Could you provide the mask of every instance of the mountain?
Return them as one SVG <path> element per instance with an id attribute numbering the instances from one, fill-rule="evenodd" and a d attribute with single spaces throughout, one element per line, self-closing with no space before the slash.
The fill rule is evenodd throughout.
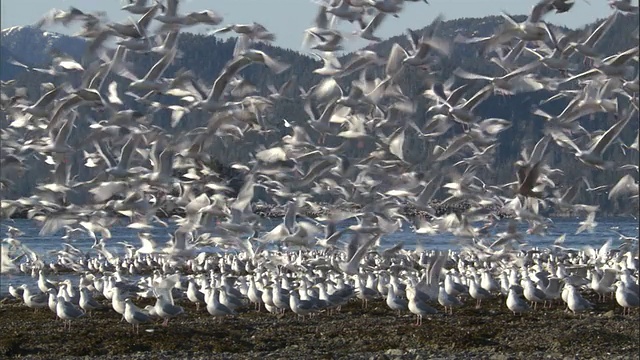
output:
<path id="1" fill-rule="evenodd" d="M 524 148 L 532 149 L 534 139 L 539 139 L 545 121 L 531 114 L 532 108 L 540 107 L 549 114 L 560 114 L 569 100 L 563 99 L 540 105 L 551 95 L 546 91 L 510 96 L 492 96 L 475 110 L 477 116 L 510 119 L 513 126 L 501 133 L 491 175 L 500 183 L 515 181 L 515 162 Z M 0 75 L 3 80 L 15 78 L 27 87 L 32 98 L 38 98 L 40 83 L 60 81 L 47 75 L 4 66 L 10 58 L 32 65 L 42 66 L 48 62 L 48 52 L 52 49 L 62 50 L 80 61 L 86 45 L 84 40 L 27 27 L 2 30 L 2 57 L 0 67 Z M 430 105 L 422 94 L 435 81 L 446 81 L 457 68 L 489 76 L 503 75 L 504 71 L 486 58 L 479 55 L 480 46 L 453 43 L 450 57 L 435 57 L 431 69 L 437 73 L 431 76 L 425 69 L 407 68 L 398 81 L 405 94 L 416 102 L 417 111 L 411 117 L 420 128 L 431 118 L 426 111 Z M 205 89 L 209 88 L 224 66 L 232 57 L 236 39 L 222 40 L 212 36 L 181 33 L 179 43 L 179 56 L 167 70 L 164 76 L 171 77 L 180 69 L 189 69 L 201 80 Z M 231 140 L 222 141 L 211 155 L 230 177 L 236 175 L 225 166 L 238 162 L 243 163 L 249 160 L 250 151 L 241 147 L 250 144 L 267 147 L 289 132 L 282 119 L 292 122 L 306 121 L 308 117 L 303 109 L 303 102 L 296 87 L 288 93 L 289 100 L 277 102 L 272 113 L 266 115 L 266 120 L 280 132 L 268 134 L 249 134 L 249 141 L 235 142 Z M 322 77 L 312 72 L 323 65 L 314 58 L 294 51 L 259 43 L 258 49 L 283 62 L 291 65 L 290 69 L 275 77 L 265 66 L 252 65 L 242 71 L 242 76 L 264 93 L 270 84 L 278 87 L 291 78 L 305 90 L 317 83 Z M 436 32 L 437 36 L 450 40 L 458 36 L 473 37 L 489 36 L 504 22 L 502 17 L 491 16 L 483 18 L 469 18 L 444 21 Z M 607 56 L 637 46 L 637 40 L 628 35 L 637 30 L 638 15 L 620 16 L 598 45 L 596 49 Z M 615 182 L 622 175 L 615 171 L 596 171 L 584 167 L 568 152 L 551 152 L 550 166 L 563 170 L 565 177 L 578 180 L 587 175 L 595 185 Z M 408 130 L 405 142 L 406 158 L 414 160 L 423 158 L 445 143 L 425 140 Z M 138 77 L 143 77 L 158 59 L 158 54 L 128 53 L 129 70 Z M 399 35 L 367 47 L 386 59 L 393 44 L 408 46 L 407 36 Z M 584 192 L 576 200 L 586 202 L 600 202 L 604 211 L 614 211 L 625 204 L 605 202 L 606 196 Z M 611 124 L 613 119 L 595 115 L 590 121 L 581 121 L 587 130 L 605 127 L 603 123 Z M 18 192 L 22 195 L 28 194 L 38 180 L 38 169 L 32 169 L 33 176 L 27 177 Z M 638 123 L 633 120 L 621 137 L 623 143 L 630 144 L 638 130 Z M 154 125 L 170 127 L 170 111 L 161 110 L 154 117 Z M 193 114 L 186 114 L 178 127 L 187 122 L 192 127 L 208 121 Z M 345 91 L 349 90 L 351 81 L 360 75 L 355 74 L 338 80 Z M 622 149 L 612 149 L 609 155 L 619 161 L 626 159 Z M 115 81 L 120 89 L 126 89 L 128 80 L 114 77 L 106 81 Z M 350 148 L 346 154 L 363 154 L 371 149 Z M 520 57 L 520 65 L 535 60 L 533 56 L 527 54 Z M 353 54 L 346 54 L 339 59 L 344 65 Z M 576 71 L 587 67 L 585 63 L 576 62 Z M 381 77 L 383 67 L 369 71 Z M 134 109 L 137 105 L 134 101 L 125 99 L 125 103 Z M 468 94 L 479 88 L 480 84 L 470 86 Z M 543 71 L 543 76 L 556 76 L 552 71 Z M 175 98 L 162 97 L 162 101 L 176 102 Z M 566 33 L 570 29 L 551 27 Z M 599 21 L 586 27 L 591 29 L 598 25 Z M 428 171 L 426 165 L 416 170 Z M 486 178 L 487 174 L 479 173 L 479 177 Z M 75 161 L 82 161 L 80 153 Z M 26 48 L 20 44 L 33 44 Z M 82 131 L 83 125 L 79 125 L 78 132 Z M 515 18 L 521 22 L 525 17 Z"/>
<path id="2" fill-rule="evenodd" d="M 4 81 L 16 78 L 24 69 L 9 62 L 16 57 L 11 51 L 4 47 L 5 46 L 0 45 L 0 80 Z"/>
<path id="3" fill-rule="evenodd" d="M 0 33 L 0 80 L 6 81 L 14 78 L 25 69 L 9 63 L 10 60 L 15 60 L 25 65 L 34 67 L 47 66 L 51 61 L 50 51 L 54 49 L 70 55 L 78 60 L 84 51 L 86 44 L 84 39 L 41 30 L 30 26 L 15 26 L 10 28 L 4 29 Z"/>

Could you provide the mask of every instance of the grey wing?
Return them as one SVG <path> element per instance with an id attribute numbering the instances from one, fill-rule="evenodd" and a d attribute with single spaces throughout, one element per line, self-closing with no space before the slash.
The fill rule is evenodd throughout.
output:
<path id="1" fill-rule="evenodd" d="M 448 105 L 455 106 L 462 98 L 462 97 L 466 91 L 468 86 L 468 84 L 464 84 L 462 85 L 451 92 L 446 100 L 450 104 Z"/>
<path id="2" fill-rule="evenodd" d="M 32 295 L 31 297 L 31 301 L 33 302 L 40 303 L 48 301 L 49 295 L 46 293 L 39 293 L 35 295 Z"/>
<path id="3" fill-rule="evenodd" d="M 165 312 L 171 315 L 171 316 L 175 316 L 180 314 L 184 311 L 182 307 L 173 305 L 168 303 L 163 307 L 164 312 Z"/>
<path id="4" fill-rule="evenodd" d="M 150 316 L 144 313 L 139 311 L 135 311 L 133 315 L 134 320 L 140 323 L 150 322 L 151 320 Z"/>
<path id="5" fill-rule="evenodd" d="M 290 233 L 294 233 L 294 228 L 296 223 L 297 205 L 295 201 L 290 201 L 287 205 L 285 214 L 284 221 L 285 226 Z"/>
<path id="6" fill-rule="evenodd" d="M 211 101 L 218 101 L 231 78 L 242 68 L 250 64 L 251 60 L 247 58 L 243 57 L 239 57 L 230 63 L 216 79 L 208 95 L 207 99 Z"/>
<path id="7" fill-rule="evenodd" d="M 353 256 L 350 260 L 351 261 L 352 261 L 356 264 L 360 263 L 360 262 L 366 253 L 369 248 L 381 237 L 381 235 L 377 235 L 371 237 L 364 242 L 357 250 Z"/>
<path id="8" fill-rule="evenodd" d="M 551 277 L 553 278 L 549 278 L 549 283 L 547 286 L 547 292 L 554 293 L 559 291 L 560 287 L 560 280 L 559 278 Z"/>
<path id="9" fill-rule="evenodd" d="M 586 46 L 593 47 L 595 46 L 597 42 L 601 39 L 605 32 L 613 25 L 614 21 L 617 17 L 618 12 L 614 12 L 595 29 L 585 42 L 584 42 Z"/>
<path id="10" fill-rule="evenodd" d="M 606 287 L 610 287 L 616 280 L 617 275 L 617 271 L 613 269 L 605 269 L 602 278 L 600 279 L 600 283 L 603 283 Z"/>
<path id="11" fill-rule="evenodd" d="M 398 43 L 394 43 L 388 57 L 387 64 L 385 69 L 385 73 L 388 77 L 392 77 L 396 75 L 400 71 L 402 67 L 402 61 L 408 57 L 406 52 Z"/>
<path id="12" fill-rule="evenodd" d="M 529 163 L 533 164 L 541 162 L 543 158 L 550 140 L 549 136 L 545 136 L 537 142 L 533 150 L 529 159 Z"/>
<path id="13" fill-rule="evenodd" d="M 74 125 L 77 113 L 73 112 L 68 120 L 62 125 L 57 134 L 55 138 L 55 143 L 58 144 L 66 144 L 67 140 L 68 140 Z"/>
<path id="14" fill-rule="evenodd" d="M 537 23 L 549 12 L 554 8 L 551 5 L 554 0 L 540 0 L 533 8 L 531 13 L 528 19 L 531 23 Z"/>
<path id="15" fill-rule="evenodd" d="M 154 81 L 158 79 L 169 65 L 170 65 L 174 58 L 177 53 L 176 48 L 172 48 L 169 52 L 162 57 L 151 69 L 145 77 L 147 80 Z"/>
<path id="16" fill-rule="evenodd" d="M 122 148 L 119 161 L 125 168 L 128 167 L 128 166 L 130 159 L 132 153 L 137 144 L 138 137 L 135 135 L 131 135 L 131 136 L 127 142 Z"/>
<path id="17" fill-rule="evenodd" d="M 407 29 L 407 36 L 414 51 L 417 49 L 419 41 L 419 38 L 418 33 L 410 29 Z"/>
<path id="18" fill-rule="evenodd" d="M 593 146 L 593 151 L 597 153 L 602 154 L 613 141 L 616 137 L 617 138 L 624 128 L 628 123 L 635 113 L 635 108 L 630 114 L 622 119 L 605 132 L 598 142 Z"/>
<path id="19" fill-rule="evenodd" d="M 160 155 L 159 159 L 159 163 L 158 172 L 159 173 L 168 177 L 172 176 L 173 169 L 174 151 L 168 148 L 166 148 Z"/>
<path id="20" fill-rule="evenodd" d="M 44 94 L 34 105 L 34 107 L 43 107 L 49 105 L 55 98 L 60 90 L 60 87 L 58 87 Z"/>
<path id="21" fill-rule="evenodd" d="M 63 161 L 63 156 L 59 155 L 55 158 L 56 163 L 53 176 L 55 184 L 67 185 L 68 181 L 68 178 L 70 174 L 69 171 L 71 164 Z"/>
<path id="22" fill-rule="evenodd" d="M 219 309 L 227 314 L 231 315 L 235 314 L 235 311 L 232 310 L 225 305 L 220 303 L 219 304 Z"/>
<path id="23" fill-rule="evenodd" d="M 351 259 L 357 251 L 360 237 L 361 236 L 357 233 L 352 236 L 352 237 L 349 243 L 346 248 L 346 257 L 347 261 Z"/>
<path id="24" fill-rule="evenodd" d="M 99 155 L 106 161 L 109 166 L 110 167 L 114 167 L 117 165 L 115 160 L 111 154 L 109 150 L 101 140 L 97 140 L 93 142 L 93 143 Z"/>
<path id="25" fill-rule="evenodd" d="M 88 305 L 94 308 L 99 308 L 103 306 L 94 299 L 92 298 L 88 300 Z"/>
<path id="26" fill-rule="evenodd" d="M 71 304 L 65 302 L 64 307 L 64 312 L 68 314 L 69 316 L 73 318 L 81 316 L 85 313 Z"/>
<path id="27" fill-rule="evenodd" d="M 177 230 L 174 234 L 173 240 L 173 244 L 174 248 L 179 249 L 186 249 L 186 237 L 187 233 L 183 231 Z"/>
<path id="28" fill-rule="evenodd" d="M 370 28 L 372 32 L 375 31 L 380 24 L 384 19 L 386 17 L 386 13 L 382 12 L 379 12 L 370 22 L 367 26 L 366 28 Z"/>
<path id="29" fill-rule="evenodd" d="M 474 108 L 482 102 L 491 96 L 493 89 L 492 85 L 487 85 L 475 94 L 464 104 L 464 108 L 469 111 L 473 111 Z"/>

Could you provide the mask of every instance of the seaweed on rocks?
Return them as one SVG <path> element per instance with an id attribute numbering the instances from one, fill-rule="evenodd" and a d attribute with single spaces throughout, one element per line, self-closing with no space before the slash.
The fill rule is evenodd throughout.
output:
<path id="1" fill-rule="evenodd" d="M 522 316 L 515 316 L 505 307 L 503 297 L 484 302 L 482 309 L 475 309 L 472 298 L 451 315 L 437 314 L 425 318 L 422 327 L 413 326 L 415 318 L 410 314 L 396 315 L 381 301 L 371 301 L 368 309 L 362 309 L 361 303 L 353 301 L 334 314 L 321 313 L 303 320 L 290 312 L 280 316 L 247 310 L 220 323 L 203 310 L 197 311 L 191 303 L 180 303 L 186 310 L 184 315 L 171 320 L 167 328 L 157 324 L 143 325 L 139 335 L 134 334 L 129 324 L 120 321 L 120 316 L 111 310 L 102 310 L 73 322 L 71 330 L 63 330 L 62 323 L 48 310 L 33 310 L 14 300 L 4 301 L 0 306 L 3 334 L 0 338 L 0 357 L 44 359 L 91 356 L 97 358 L 229 358 L 252 359 L 275 358 L 306 358 L 310 359 L 343 358 L 361 359 L 378 358 L 408 359 L 425 358 L 466 359 L 480 358 L 508 359 L 577 358 L 613 359 L 636 359 L 640 349 L 639 313 L 635 311 L 629 316 L 622 316 L 614 300 L 597 304 L 592 312 L 578 316 L 565 312 L 562 305 L 537 310 Z M 145 300 L 134 300 L 144 306 Z"/>

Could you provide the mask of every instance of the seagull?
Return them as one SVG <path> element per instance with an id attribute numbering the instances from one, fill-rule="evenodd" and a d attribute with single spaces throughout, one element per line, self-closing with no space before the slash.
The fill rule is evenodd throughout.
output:
<path id="1" fill-rule="evenodd" d="M 618 304 L 623 307 L 623 315 L 625 315 L 625 312 L 630 315 L 631 308 L 636 308 L 640 306 L 640 301 L 638 297 L 638 294 L 633 292 L 626 288 L 625 284 L 621 281 L 618 281 L 614 284 L 616 288 L 615 297 Z"/>
<path id="2" fill-rule="evenodd" d="M 354 249 L 356 251 L 349 251 L 346 262 L 340 262 L 338 265 L 339 269 L 348 275 L 353 275 L 358 274 L 358 270 L 362 259 L 365 255 L 367 250 L 379 239 L 379 236 L 366 239 L 364 241 L 359 247 L 358 244 L 360 237 L 359 235 L 353 237 L 349 246 L 350 249 Z"/>
<path id="3" fill-rule="evenodd" d="M 169 83 L 165 80 L 161 78 L 162 75 L 173 61 L 177 53 L 175 44 L 172 49 L 166 52 L 154 65 L 143 78 L 132 82 L 129 84 L 129 88 L 143 90 L 147 91 L 151 90 L 161 92 L 168 88 Z"/>
<path id="4" fill-rule="evenodd" d="M 593 304 L 592 304 L 581 296 L 578 291 L 574 286 L 570 285 L 564 285 L 568 287 L 567 303 L 568 307 L 574 314 L 578 312 L 583 312 L 593 308 Z"/>
<path id="5" fill-rule="evenodd" d="M 71 321 L 76 319 L 85 315 L 86 314 L 69 302 L 65 300 L 64 296 L 59 293 L 58 294 L 56 306 L 56 313 L 58 317 L 64 321 L 65 329 L 68 325 L 69 331 L 71 328 Z"/>
<path id="6" fill-rule="evenodd" d="M 129 12 L 133 14 L 142 15 L 149 11 L 153 6 L 147 6 L 148 0 L 130 0 L 129 3 L 121 7 L 121 10 L 124 10 Z"/>
<path id="7" fill-rule="evenodd" d="M 599 169 L 604 169 L 609 168 L 614 165 L 609 161 L 605 161 L 602 156 L 604 152 L 620 134 L 632 118 L 635 118 L 636 110 L 634 109 L 608 129 L 590 148 L 585 150 L 581 149 L 571 140 L 565 140 L 563 141 L 576 150 L 575 157 L 587 165 L 593 166 Z"/>
<path id="8" fill-rule="evenodd" d="M 492 297 L 492 294 L 487 290 L 480 286 L 474 278 L 470 279 L 469 294 L 470 294 L 472 298 L 476 299 L 476 308 L 480 308 L 482 299 L 486 299 Z"/>
<path id="9" fill-rule="evenodd" d="M 376 37 L 373 33 L 380 25 L 386 16 L 386 12 L 378 12 L 361 31 L 354 31 L 353 35 L 358 35 L 363 39 L 372 41 L 376 42 L 380 42 L 382 38 Z"/>
<path id="10" fill-rule="evenodd" d="M 91 316 L 92 310 L 99 309 L 103 308 L 102 304 L 98 303 L 92 296 L 88 288 L 82 287 L 80 290 L 79 307 Z"/>
<path id="11" fill-rule="evenodd" d="M 131 299 L 128 298 L 124 300 L 125 305 L 124 318 L 128 323 L 132 324 L 132 327 L 137 334 L 139 334 L 139 325 L 142 323 L 147 323 L 152 321 L 151 317 L 146 313 L 132 303 Z"/>
<path id="12" fill-rule="evenodd" d="M 462 302 L 458 298 L 453 296 L 446 292 L 445 287 L 441 286 L 438 293 L 438 301 L 445 309 L 445 314 L 447 311 L 447 307 L 449 310 L 449 314 L 453 315 L 453 307 L 458 307 L 462 306 Z"/>
<path id="13" fill-rule="evenodd" d="M 164 319 L 163 326 L 167 326 L 170 319 L 184 313 L 184 309 L 171 303 L 164 294 L 157 294 L 157 299 L 154 308 L 155 311 L 158 316 Z"/>
<path id="14" fill-rule="evenodd" d="M 206 307 L 208 312 L 215 317 L 219 318 L 221 322 L 223 317 L 236 314 L 236 312 L 225 305 L 219 302 L 219 290 L 215 288 L 209 288 L 205 297 L 206 303 Z"/>
<path id="15" fill-rule="evenodd" d="M 314 309 L 313 303 L 308 300 L 300 300 L 299 296 L 295 290 L 291 290 L 289 294 L 289 306 L 292 311 L 293 312 L 300 317 L 304 318 L 306 315 L 311 313 Z"/>
<path id="16" fill-rule="evenodd" d="M 408 300 L 408 307 L 409 311 L 416 315 L 416 326 L 421 326 L 423 317 L 425 315 L 433 314 L 437 313 L 437 310 L 425 303 L 417 299 L 416 291 L 413 287 L 408 287 L 406 292 Z"/>
<path id="17" fill-rule="evenodd" d="M 639 7 L 631 4 L 631 0 L 610 0 L 609 3 L 610 7 L 614 8 L 619 11 L 625 13 L 638 13 L 638 11 Z"/>
<path id="18" fill-rule="evenodd" d="M 522 314 L 531 310 L 529 306 L 516 292 L 515 288 L 512 285 L 509 290 L 506 302 L 507 308 L 515 314 L 513 315 Z"/>

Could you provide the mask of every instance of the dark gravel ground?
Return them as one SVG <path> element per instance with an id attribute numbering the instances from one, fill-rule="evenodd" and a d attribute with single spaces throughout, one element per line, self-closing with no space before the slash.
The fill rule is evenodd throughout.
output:
<path id="1" fill-rule="evenodd" d="M 313 359 L 541 359 L 638 359 L 640 355 L 640 316 L 637 309 L 629 316 L 621 316 L 622 309 L 612 300 L 597 305 L 593 311 L 580 316 L 564 312 L 564 305 L 558 304 L 552 309 L 539 309 L 523 316 L 514 316 L 505 305 L 501 297 L 483 304 L 483 308 L 477 310 L 472 298 L 452 315 L 437 314 L 425 319 L 421 327 L 414 327 L 415 317 L 410 314 L 399 315 L 389 310 L 383 301 L 370 302 L 368 310 L 362 309 L 360 302 L 351 302 L 336 314 L 321 313 L 303 320 L 290 312 L 279 316 L 247 310 L 220 323 L 202 309 L 198 311 L 188 302 L 181 302 L 187 313 L 171 321 L 166 329 L 158 323 L 142 325 L 139 336 L 112 310 L 99 311 L 73 322 L 71 330 L 63 330 L 62 322 L 54 320 L 54 315 L 48 308 L 34 311 L 18 301 L 5 299 L 0 302 L 0 358 L 58 359 L 82 357 L 117 359 L 153 358 L 280 359 L 298 358 Z"/>

